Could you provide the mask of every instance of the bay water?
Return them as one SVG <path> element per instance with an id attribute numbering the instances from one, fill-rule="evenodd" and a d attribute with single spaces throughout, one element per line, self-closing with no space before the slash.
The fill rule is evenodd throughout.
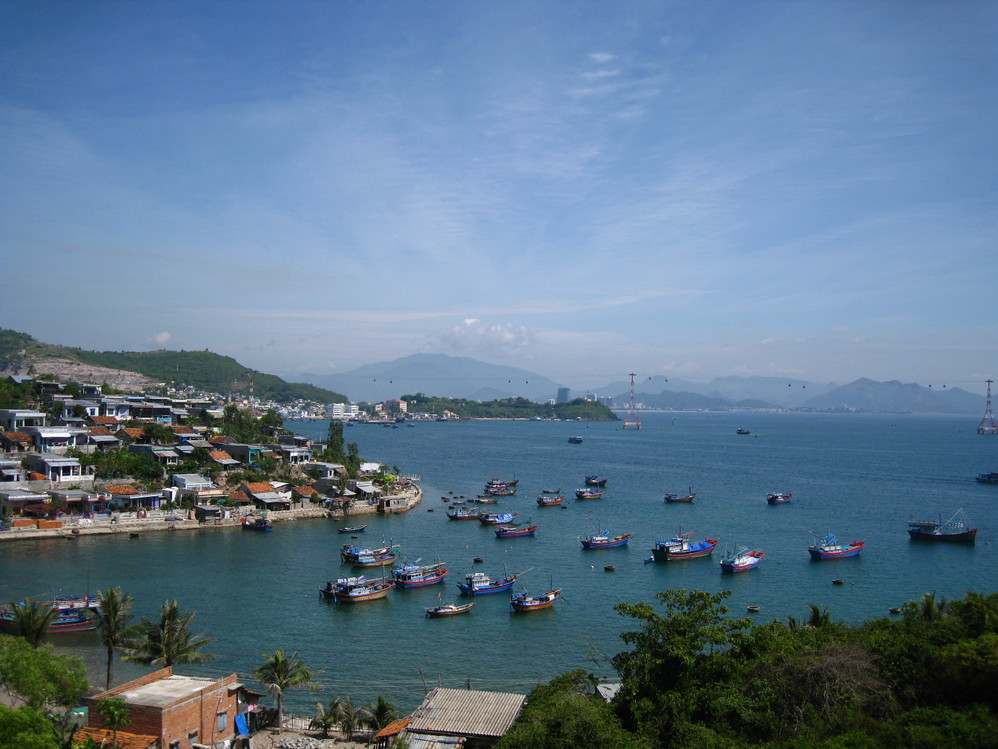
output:
<path id="1" fill-rule="evenodd" d="M 358 605 L 327 604 L 317 593 L 327 580 L 358 573 L 341 564 L 338 549 L 350 537 L 335 531 L 343 522 L 321 519 L 276 524 L 272 534 L 247 533 L 236 527 L 190 532 L 0 543 L 0 601 L 118 587 L 136 597 L 136 614 L 156 618 L 161 601 L 176 599 L 184 611 L 196 611 L 195 630 L 215 639 L 205 650 L 218 656 L 213 662 L 177 668 L 180 673 L 214 676 L 237 672 L 245 677 L 278 647 L 322 671 L 320 694 L 289 693 L 286 709 L 310 714 L 313 702 L 349 694 L 357 704 L 381 694 L 402 709 L 413 709 L 432 685 L 524 692 L 562 672 L 581 667 L 613 680 L 608 658 L 623 649 L 618 633 L 635 625 L 614 611 L 615 603 L 649 601 L 665 589 L 731 590 L 730 613 L 761 621 L 806 616 L 808 602 L 830 610 L 833 619 L 859 624 L 928 591 L 949 599 L 994 590 L 998 581 L 998 486 L 976 483 L 977 473 L 998 470 L 998 437 L 976 435 L 976 419 L 896 415 L 753 413 L 642 413 L 642 430 L 624 430 L 621 423 L 518 421 L 420 422 L 395 428 L 356 424 L 343 432 L 365 458 L 420 476 L 424 503 L 405 515 L 351 517 L 348 524 L 369 523 L 355 544 L 397 543 L 408 562 L 445 560 L 451 572 L 444 584 L 394 592 L 386 599 Z M 521 574 L 519 587 L 536 594 L 557 586 L 564 595 L 550 610 L 511 614 L 508 594 L 475 597 L 471 614 L 443 619 L 425 619 L 424 607 L 461 600 L 455 584 L 471 571 Z M 503 539 L 475 521 L 448 521 L 446 498 L 475 497 L 489 478 L 519 479 L 518 493 L 489 507 L 540 526 L 534 537 Z M 960 508 L 979 532 L 975 546 L 911 542 L 906 533 L 908 519 L 946 519 Z M 685 562 L 646 564 L 652 544 L 681 530 L 720 540 L 713 557 Z M 827 532 L 868 544 L 858 558 L 811 562 L 806 546 Z M 95 684 L 103 684 L 103 655 L 94 633 L 59 636 L 57 650 L 85 657 Z M 758 570 L 722 576 L 718 562 L 724 552 L 742 544 L 765 551 Z M 585 552 L 579 537 L 598 529 L 634 535 L 629 547 Z M 598 500 L 576 501 L 573 494 L 589 473 L 607 476 L 606 493 Z M 538 508 L 535 500 L 543 489 L 561 489 L 565 508 Z M 289 422 L 294 431 L 322 440 L 328 422 Z M 116 683 L 144 673 L 146 666 L 118 664 Z M 666 504 L 662 495 L 690 491 L 698 493 L 692 504 Z M 765 500 L 770 492 L 793 492 L 795 502 L 771 507 Z"/>

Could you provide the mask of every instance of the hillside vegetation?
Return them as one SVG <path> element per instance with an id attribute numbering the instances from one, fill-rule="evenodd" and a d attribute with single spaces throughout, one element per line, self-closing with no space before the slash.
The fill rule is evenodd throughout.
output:
<path id="1" fill-rule="evenodd" d="M 46 373 L 46 361 L 67 360 L 85 365 L 139 374 L 161 383 L 192 387 L 201 391 L 227 394 L 233 391 L 247 392 L 249 385 L 249 368 L 232 358 L 207 351 L 179 351 L 161 350 L 146 352 L 107 351 L 101 352 L 41 343 L 27 334 L 0 328 L 0 363 L 8 368 L 13 365 L 32 366 L 38 374 Z M 253 372 L 255 394 L 259 399 L 289 402 L 298 399 L 310 400 L 322 403 L 347 402 L 346 395 L 305 383 L 289 383 L 274 375 Z"/>
<path id="2" fill-rule="evenodd" d="M 420 393 L 402 396 L 401 400 L 407 401 L 409 412 L 425 412 L 441 414 L 447 411 L 466 418 L 534 418 L 595 421 L 614 421 L 618 418 L 609 408 L 600 403 L 578 399 L 566 403 L 554 404 L 540 404 L 520 397 L 483 402 L 461 399 L 433 397 Z"/>

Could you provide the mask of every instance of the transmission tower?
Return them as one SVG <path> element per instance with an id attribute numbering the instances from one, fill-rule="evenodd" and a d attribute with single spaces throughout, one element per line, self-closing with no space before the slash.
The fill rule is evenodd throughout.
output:
<path id="1" fill-rule="evenodd" d="M 248 380 L 248 395 L 250 406 L 256 405 L 254 390 L 255 376 L 256 372 L 252 370 L 247 370 L 245 374 Z"/>
<path id="2" fill-rule="evenodd" d="M 636 407 L 634 387 L 634 383 L 635 373 L 630 373 L 630 393 L 629 398 L 628 411 L 623 424 L 623 429 L 635 429 L 640 430 L 642 426 L 641 422 L 636 412 Z"/>
<path id="3" fill-rule="evenodd" d="M 992 412 L 991 397 L 991 389 L 992 379 L 986 380 L 987 386 L 986 412 L 977 430 L 978 434 L 987 435 L 991 435 L 998 434 L 998 424 Z"/>

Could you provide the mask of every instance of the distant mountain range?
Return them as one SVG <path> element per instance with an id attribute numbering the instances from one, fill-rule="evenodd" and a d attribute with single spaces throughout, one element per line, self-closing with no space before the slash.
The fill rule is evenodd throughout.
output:
<path id="1" fill-rule="evenodd" d="M 732 377 L 718 378 L 706 383 L 652 376 L 635 383 L 635 401 L 648 408 L 676 410 L 797 409 L 804 410 L 897 413 L 983 414 L 986 399 L 958 388 L 935 389 L 895 381 L 877 382 L 863 378 L 844 386 L 773 377 Z M 391 361 L 367 365 L 341 374 L 325 375 L 301 374 L 297 379 L 347 394 L 354 402 L 376 402 L 409 394 L 418 394 L 483 401 L 520 396 L 539 403 L 555 398 L 559 384 L 536 373 L 512 367 L 490 364 L 464 357 L 452 357 L 442 354 L 416 354 Z M 630 381 L 616 381 L 599 388 L 571 392 L 572 397 L 593 396 L 611 397 L 615 408 L 626 408 L 630 397 Z"/>

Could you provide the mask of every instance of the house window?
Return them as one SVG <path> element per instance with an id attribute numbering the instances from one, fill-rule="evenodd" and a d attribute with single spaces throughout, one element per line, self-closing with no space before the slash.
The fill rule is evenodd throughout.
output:
<path id="1" fill-rule="evenodd" d="M 188 734 L 188 738 L 189 746 L 193 747 L 194 745 L 198 743 L 198 732 L 197 731 Z"/>
<path id="2" fill-rule="evenodd" d="M 216 718 L 217 716 L 217 731 L 222 732 L 226 731 L 227 725 L 227 712 L 218 712 Z"/>
<path id="3" fill-rule="evenodd" d="M 178 739 L 177 741 L 171 742 L 169 745 L 169 749 L 180 749 L 181 743 Z"/>

